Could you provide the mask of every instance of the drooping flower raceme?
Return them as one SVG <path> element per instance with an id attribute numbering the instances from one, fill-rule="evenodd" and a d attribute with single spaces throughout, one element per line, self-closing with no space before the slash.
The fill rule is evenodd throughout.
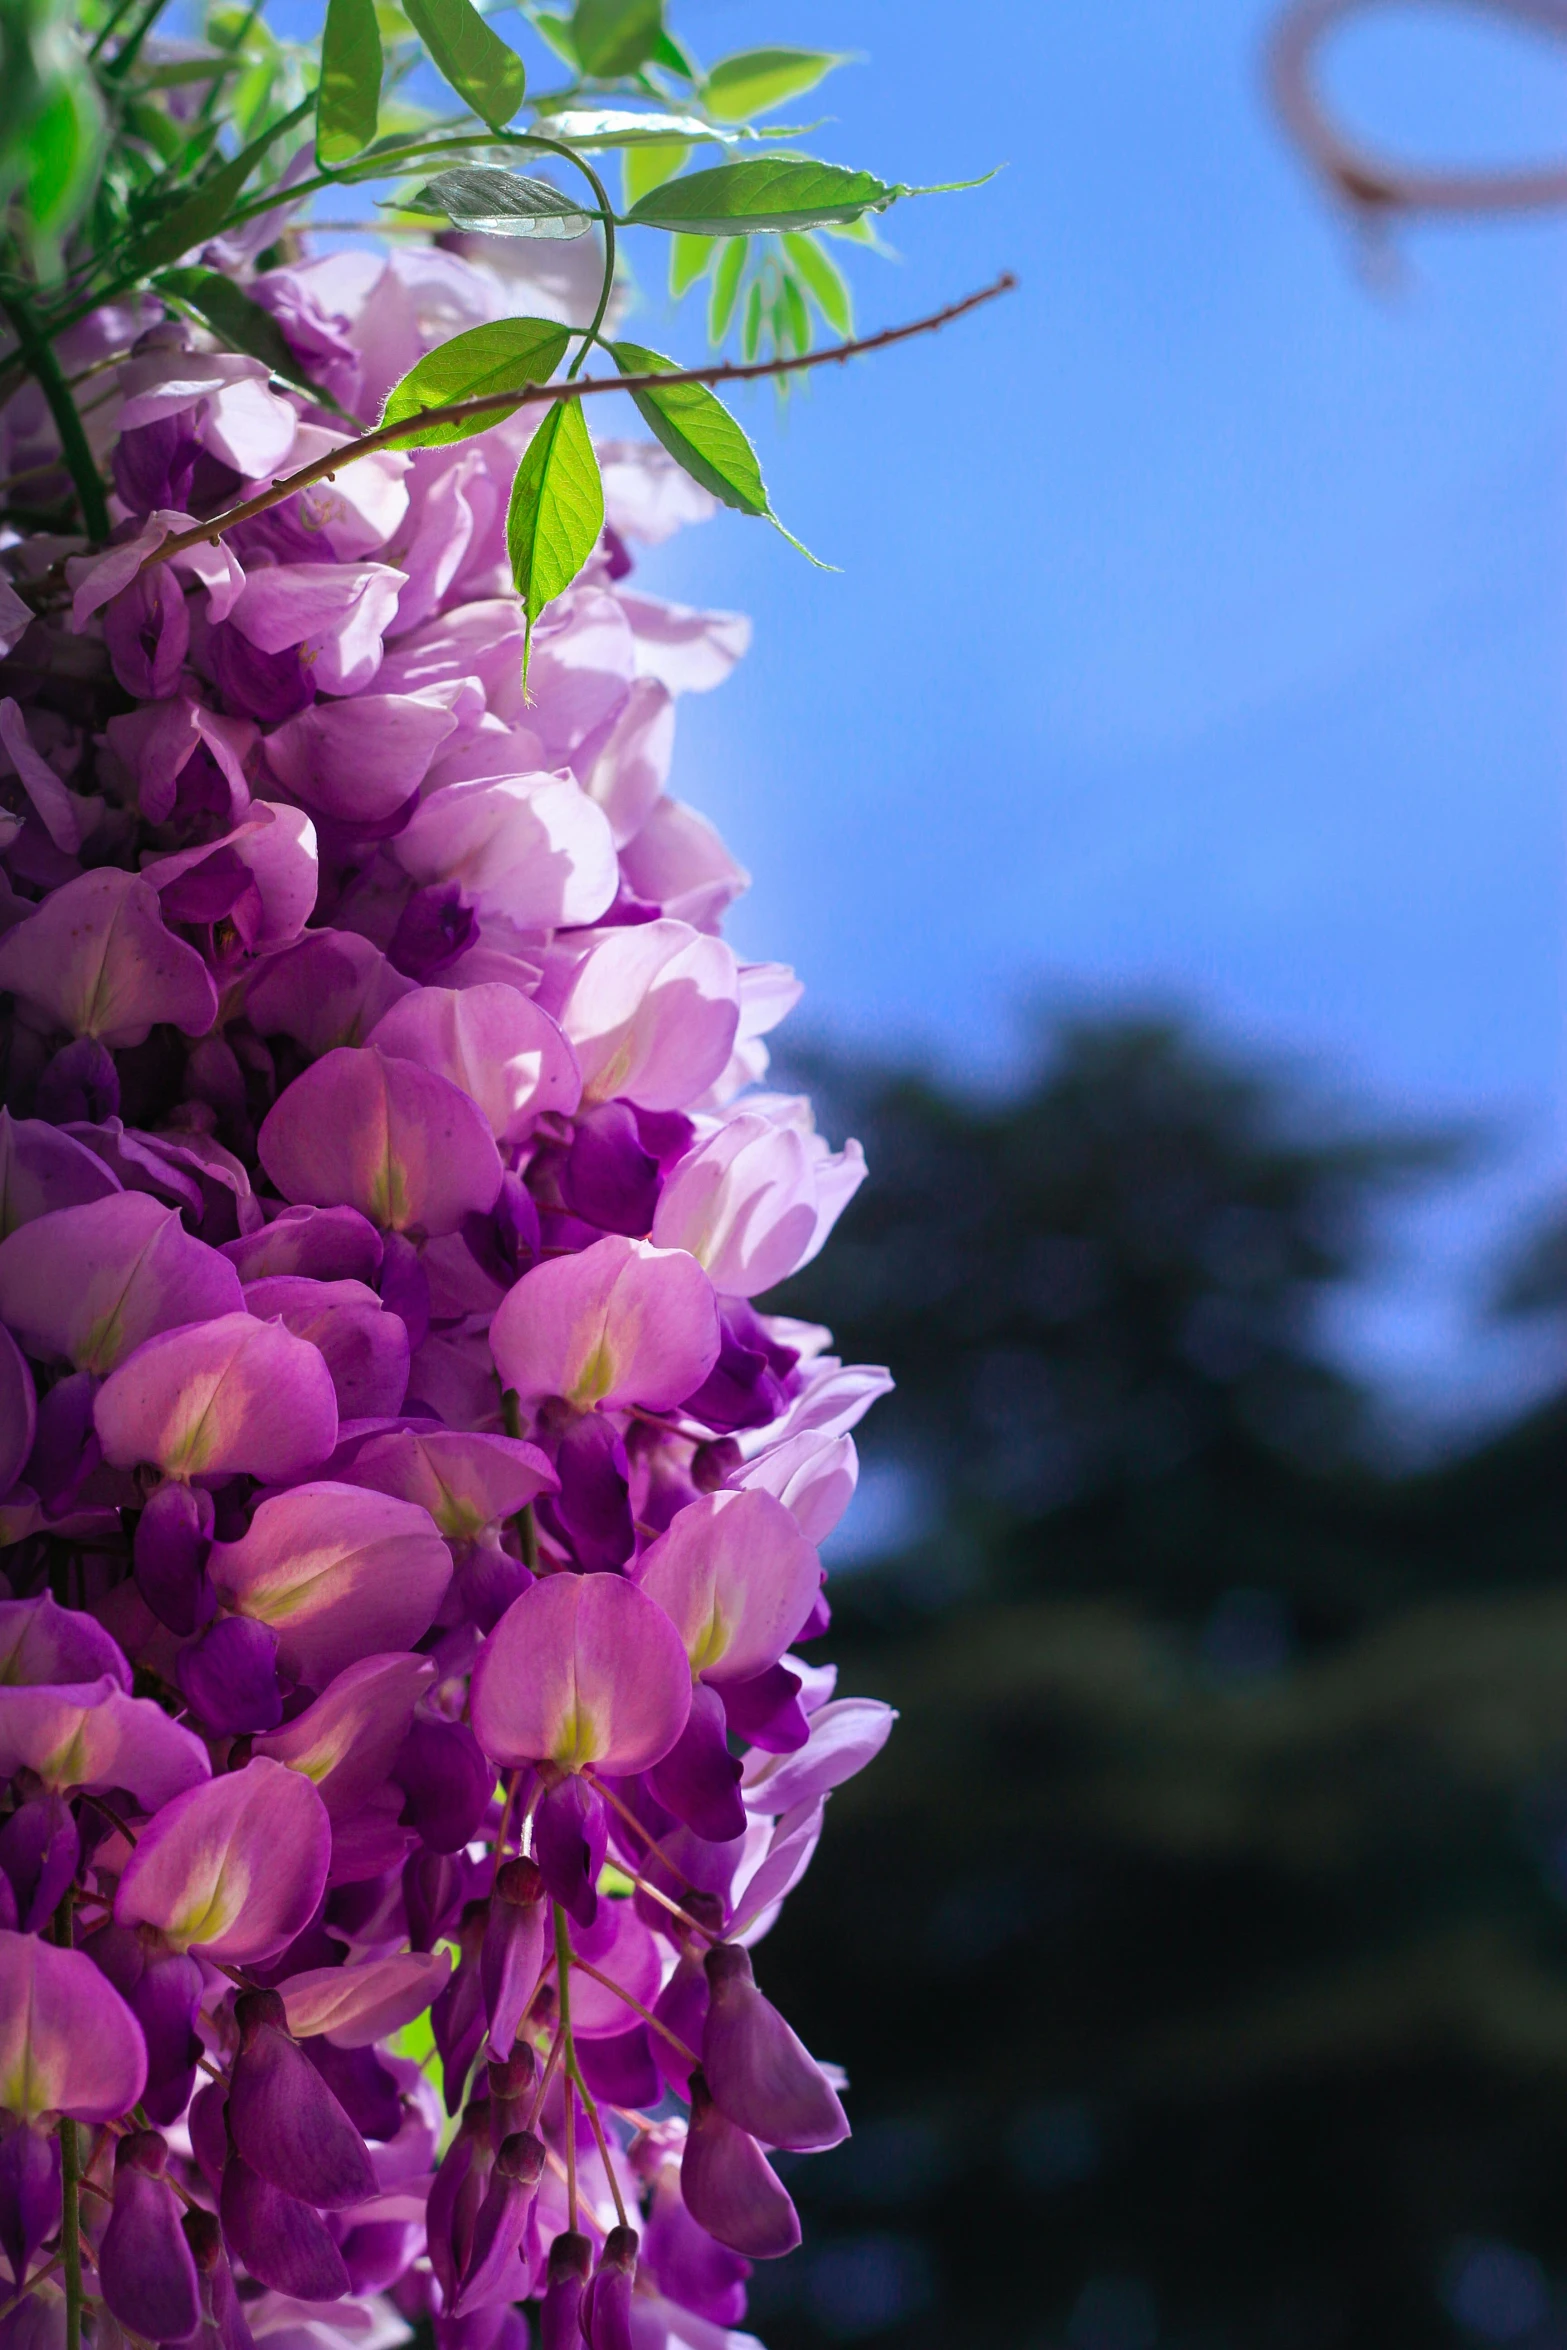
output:
<path id="1" fill-rule="evenodd" d="M 462 441 L 368 459 L 167 565 L 141 568 L 163 539 L 331 444 L 327 412 L 147 305 L 75 329 L 74 365 L 108 362 L 88 425 L 114 493 L 110 547 L 16 540 L 2 559 L 37 611 L 9 640 L 0 687 L 0 987 L 7 999 L 0 1195 L 0 2249 L 15 2293 L 6 2338 L 58 2338 L 64 2201 L 78 2207 L 90 2334 L 238 2349 L 334 2313 L 336 2336 L 386 2343 L 427 2317 L 443 2350 L 522 2350 L 521 2305 L 537 2301 L 545 2343 L 641 2349 L 738 2341 L 749 2264 L 798 2242 L 795 2210 L 768 2152 L 829 2147 L 848 2131 L 839 2088 L 757 1986 L 751 1956 L 814 1851 L 828 1795 L 879 1750 L 891 1718 L 800 1654 L 828 1625 L 819 1548 L 854 1492 L 853 1425 L 886 1383 L 754 1302 L 817 1251 L 864 1172 L 857 1145 L 829 1151 L 803 1102 L 760 1092 L 768 1031 L 799 993 L 787 970 L 739 963 L 718 925 L 747 878 L 702 819 L 667 792 L 676 699 L 719 682 L 745 644 L 742 622 L 662 605 L 630 588 L 628 543 L 704 514 L 707 499 L 653 444 L 603 447 L 609 521 L 596 557 L 535 628 L 527 693 L 502 511 L 529 414 Z M 249 285 L 343 403 L 365 411 L 435 341 L 518 308 L 526 285 L 439 252 L 301 261 Z M 0 410 L 0 457 L 37 462 L 37 416 Z"/>

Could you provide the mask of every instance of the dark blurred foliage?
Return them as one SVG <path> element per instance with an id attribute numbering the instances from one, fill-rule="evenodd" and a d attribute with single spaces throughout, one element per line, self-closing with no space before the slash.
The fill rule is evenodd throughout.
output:
<path id="1" fill-rule="evenodd" d="M 909 1541 L 834 1585 L 842 1683 L 904 1709 L 888 1752 L 838 1797 L 814 1868 L 759 1956 L 759 1974 L 814 2045 L 850 2068 L 855 2139 L 790 2171 L 807 2220 L 807 2252 L 757 2277 L 752 2316 L 773 2350 L 861 2340 L 896 2350 L 1156 2350 L 1422 2350 L 1425 2344 L 1567 2345 L 1567 2130 L 1567 1404 L 1544 1409 L 1471 1455 L 1415 1476 L 1377 1468 L 1369 1401 L 1315 1358 L 1313 1326 L 1325 1293 L 1365 1269 L 1391 1196 L 1452 1166 L 1453 1141 L 1345 1136 L 1294 1089 L 1231 1067 L 1173 1027 L 1102 1024 L 1066 1030 L 1016 1097 L 979 1104 L 919 1077 L 823 1062 L 805 1071 L 833 1129 L 862 1135 L 874 1173 L 823 1258 L 770 1303 L 829 1322 L 846 1357 L 890 1362 L 901 1385 L 861 1432 L 868 1480 L 896 1473 L 920 1503 Z M 1519 1310 L 1562 1302 L 1534 1265 L 1512 1287 Z"/>

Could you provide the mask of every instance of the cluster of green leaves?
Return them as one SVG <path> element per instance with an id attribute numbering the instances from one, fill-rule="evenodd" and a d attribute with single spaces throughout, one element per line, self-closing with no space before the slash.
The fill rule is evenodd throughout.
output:
<path id="1" fill-rule="evenodd" d="M 222 0 L 208 12 L 200 42 L 160 41 L 155 28 L 167 0 L 89 0 L 72 23 L 56 0 L 0 0 L 0 36 L 9 69 L 0 99 L 0 299 L 17 347 L 0 369 L 0 398 L 30 369 L 54 412 L 81 520 L 99 536 L 106 509 L 69 384 L 52 352 L 59 335 L 109 299 L 145 290 L 319 402 L 272 317 L 206 249 L 230 231 L 281 212 L 285 171 L 290 205 L 379 181 L 390 230 L 424 216 L 465 234 L 547 239 L 601 236 L 603 282 L 594 320 L 584 331 L 524 318 L 464 335 L 427 356 L 393 392 L 381 424 L 407 422 L 395 445 L 412 448 L 493 424 L 497 409 L 466 426 L 420 421 L 429 409 L 578 375 L 596 347 L 629 379 L 643 419 L 681 465 L 735 511 L 776 521 L 753 447 L 735 418 L 705 386 L 646 380 L 682 372 L 678 362 L 605 332 L 623 232 L 647 229 L 668 240 L 672 291 L 709 283 L 708 329 L 716 347 L 737 327 L 746 357 L 804 355 L 818 319 L 840 336 L 852 331 L 850 287 L 824 239 L 875 241 L 870 220 L 913 189 L 799 152 L 799 131 L 763 129 L 761 119 L 811 92 L 844 58 L 786 46 L 749 50 L 703 67 L 665 22 L 664 0 L 577 0 L 568 13 L 522 0 L 522 14 L 565 71 L 551 87 L 530 90 L 523 60 L 470 0 L 327 0 L 319 48 L 280 41 L 263 22 L 264 0 Z M 578 400 L 569 394 L 546 405 L 511 495 L 511 548 L 529 622 L 576 577 L 602 530 L 602 486 Z M 606 152 L 620 153 L 623 182 L 618 210 L 600 173 Z M 446 114 L 410 95 L 439 78 L 457 107 Z M 299 153 L 313 124 L 314 168 Z"/>

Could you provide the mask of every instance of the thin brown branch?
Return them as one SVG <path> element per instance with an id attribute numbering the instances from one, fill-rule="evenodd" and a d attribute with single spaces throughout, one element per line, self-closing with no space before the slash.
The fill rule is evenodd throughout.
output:
<path id="1" fill-rule="evenodd" d="M 1268 46 L 1267 71 L 1274 102 L 1289 134 L 1315 170 L 1364 216 L 1400 212 L 1448 215 L 1506 214 L 1567 204 L 1567 165 L 1493 171 L 1445 170 L 1411 165 L 1373 150 L 1344 134 L 1330 116 L 1314 74 L 1316 55 L 1328 35 L 1350 19 L 1395 4 L 1407 10 L 1408 0 L 1292 0 L 1274 27 Z M 1466 10 L 1489 12 L 1567 39 L 1567 0 L 1456 0 Z M 1455 0 L 1427 0 L 1430 5 L 1454 5 Z"/>
<path id="2" fill-rule="evenodd" d="M 921 319 L 805 354 L 749 363 L 717 363 L 707 367 L 637 375 L 591 377 L 529 385 L 422 411 L 419 416 L 377 428 L 278 481 L 232 508 L 183 533 L 168 538 L 142 563 L 143 572 L 201 544 L 217 544 L 225 532 L 322 480 L 334 478 L 340 468 L 366 455 L 407 445 L 411 436 L 432 425 L 510 414 L 519 407 L 609 392 L 630 392 L 763 379 L 842 362 L 935 331 L 1014 288 L 1017 280 L 1006 271 L 993 284 Z"/>

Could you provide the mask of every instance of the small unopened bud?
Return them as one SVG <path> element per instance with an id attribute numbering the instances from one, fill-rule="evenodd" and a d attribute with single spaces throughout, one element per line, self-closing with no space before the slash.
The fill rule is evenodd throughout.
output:
<path id="1" fill-rule="evenodd" d="M 241 1993 L 235 2002 L 235 2020 L 239 2031 L 241 2052 L 248 2053 L 265 2027 L 271 2027 L 286 2034 L 288 2029 L 285 2003 L 274 1989 L 257 1989 Z"/>
<path id="2" fill-rule="evenodd" d="M 542 2173 L 545 2160 L 545 2149 L 541 2140 L 529 2131 L 518 2131 L 505 2138 L 497 2157 L 496 2168 L 504 2178 L 523 2185 L 536 2185 Z"/>
<path id="3" fill-rule="evenodd" d="M 592 2244 L 586 2235 L 565 2230 L 554 2238 L 549 2251 L 546 2287 L 540 2309 L 540 2350 L 582 2350 L 581 2303 L 592 2265 Z"/>
<path id="4" fill-rule="evenodd" d="M 495 1883 L 496 1893 L 505 1901 L 516 1906 L 528 1906 L 544 1898 L 544 1879 L 536 1862 L 525 1856 L 506 1861 L 498 1872 Z"/>

